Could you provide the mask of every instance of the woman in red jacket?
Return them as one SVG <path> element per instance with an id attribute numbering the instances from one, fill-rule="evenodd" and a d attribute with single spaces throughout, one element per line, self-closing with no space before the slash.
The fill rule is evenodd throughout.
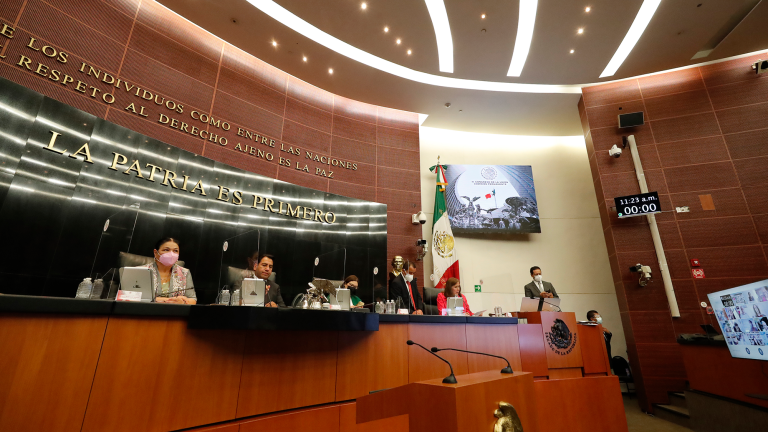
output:
<path id="1" fill-rule="evenodd" d="M 443 310 L 447 308 L 447 297 L 457 297 L 459 296 L 463 298 L 464 315 L 472 316 L 472 312 L 469 308 L 466 297 L 461 292 L 461 288 L 459 280 L 456 278 L 449 278 L 446 283 L 443 293 L 439 293 L 437 297 L 437 305 L 439 314 L 443 316 Z"/>

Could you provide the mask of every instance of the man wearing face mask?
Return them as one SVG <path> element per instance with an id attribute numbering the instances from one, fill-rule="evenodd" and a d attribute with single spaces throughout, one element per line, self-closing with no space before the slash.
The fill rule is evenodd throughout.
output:
<path id="1" fill-rule="evenodd" d="M 531 298 L 539 297 L 544 298 L 552 298 L 559 297 L 555 289 L 551 283 L 543 281 L 540 267 L 535 266 L 530 269 L 531 276 L 534 281 L 526 285 L 525 286 L 525 296 Z"/>
<path id="2" fill-rule="evenodd" d="M 609 359 L 613 358 L 612 357 L 611 350 L 611 343 L 612 333 L 603 325 L 603 334 Z M 598 312 L 594 310 L 590 310 L 587 314 L 587 320 L 599 324 L 603 324 L 603 319 Z"/>
<path id="3" fill-rule="evenodd" d="M 415 265 L 409 261 L 397 256 L 393 261 L 393 268 L 402 261 L 402 270 L 400 274 L 391 278 L 389 285 L 389 298 L 396 301 L 399 297 L 403 302 L 403 306 L 407 304 L 408 313 L 412 314 L 423 315 L 423 304 L 421 296 L 417 288 L 417 281 L 414 275 L 416 271 Z"/>

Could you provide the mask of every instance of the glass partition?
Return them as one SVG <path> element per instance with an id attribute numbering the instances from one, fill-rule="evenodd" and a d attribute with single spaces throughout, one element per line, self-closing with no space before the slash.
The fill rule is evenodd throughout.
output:
<path id="1" fill-rule="evenodd" d="M 144 265 L 143 261 L 139 262 L 142 257 L 131 254 L 131 246 L 136 225 L 139 219 L 140 209 L 140 203 L 132 203 L 106 218 L 96 249 L 95 255 L 89 275 L 94 283 L 94 289 L 90 294 L 90 298 L 115 298 L 119 284 L 119 275 L 118 271 L 120 267 Z M 97 284 L 96 281 L 101 281 L 102 285 Z"/>
<path id="2" fill-rule="evenodd" d="M 255 274 L 253 269 L 257 261 L 260 249 L 261 237 L 261 233 L 259 229 L 251 229 L 226 239 L 221 243 L 221 253 L 219 279 L 219 294 L 216 300 L 217 303 L 230 303 L 233 295 L 235 291 L 241 288 L 242 282 L 245 278 L 254 278 Z M 230 302 L 225 301 L 227 292 L 230 297 Z M 227 291 L 222 299 L 222 293 L 225 289 Z"/>

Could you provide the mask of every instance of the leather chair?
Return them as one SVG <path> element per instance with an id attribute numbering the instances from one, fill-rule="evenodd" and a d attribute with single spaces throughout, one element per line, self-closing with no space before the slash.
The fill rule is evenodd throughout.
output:
<path id="1" fill-rule="evenodd" d="M 442 289 L 423 287 L 423 293 L 424 315 L 440 315 L 437 307 L 437 295 L 445 290 Z"/>

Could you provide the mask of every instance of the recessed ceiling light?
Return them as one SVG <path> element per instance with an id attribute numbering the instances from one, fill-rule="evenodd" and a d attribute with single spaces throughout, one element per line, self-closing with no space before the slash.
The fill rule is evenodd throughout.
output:
<path id="1" fill-rule="evenodd" d="M 401 44 L 401 39 L 397 39 L 396 42 L 398 45 Z"/>
<path id="2" fill-rule="evenodd" d="M 410 55 L 412 54 L 412 52 L 409 48 L 409 50 L 407 50 L 407 54 Z"/>
<path id="3" fill-rule="evenodd" d="M 519 77 L 521 73 L 527 58 L 532 40 L 538 0 L 520 0 L 518 29 L 510 67 L 507 74 L 509 76 Z"/>
<path id="4" fill-rule="evenodd" d="M 273 40 L 272 42 L 272 46 L 275 47 L 277 46 L 277 42 Z"/>
<path id="5" fill-rule="evenodd" d="M 333 74 L 333 69 L 331 68 L 328 69 L 329 74 Z"/>
<path id="6" fill-rule="evenodd" d="M 303 56 L 303 61 L 306 62 L 307 62 L 308 58 L 305 56 Z"/>
<path id="7" fill-rule="evenodd" d="M 385 33 L 389 32 L 389 28 L 386 26 L 385 25 L 384 30 Z"/>
<path id="8" fill-rule="evenodd" d="M 365 10 L 367 7 L 367 5 L 364 1 L 361 5 L 361 9 Z"/>
<path id="9" fill-rule="evenodd" d="M 579 34 L 583 34 L 584 30 L 583 28 L 579 28 L 577 32 Z"/>
<path id="10" fill-rule="evenodd" d="M 481 19 L 485 19 L 486 18 L 486 14 L 482 13 L 484 14 L 481 14 Z"/>
<path id="11" fill-rule="evenodd" d="M 635 19 L 622 42 L 603 72 L 601 73 L 600 78 L 614 75 L 618 69 L 632 50 L 643 33 L 661 3 L 661 0 L 644 0 Z"/>
<path id="12" fill-rule="evenodd" d="M 570 51 L 571 55 L 572 54 L 576 51 L 572 49 Z"/>
<path id="13" fill-rule="evenodd" d="M 590 8 L 589 6 L 585 8 L 585 12 L 590 12 L 591 10 L 591 6 Z"/>
<path id="14" fill-rule="evenodd" d="M 442 72 L 453 73 L 453 45 L 451 31 L 444 0 L 425 0 L 426 5 L 433 25 L 438 49 L 439 70 Z"/>

